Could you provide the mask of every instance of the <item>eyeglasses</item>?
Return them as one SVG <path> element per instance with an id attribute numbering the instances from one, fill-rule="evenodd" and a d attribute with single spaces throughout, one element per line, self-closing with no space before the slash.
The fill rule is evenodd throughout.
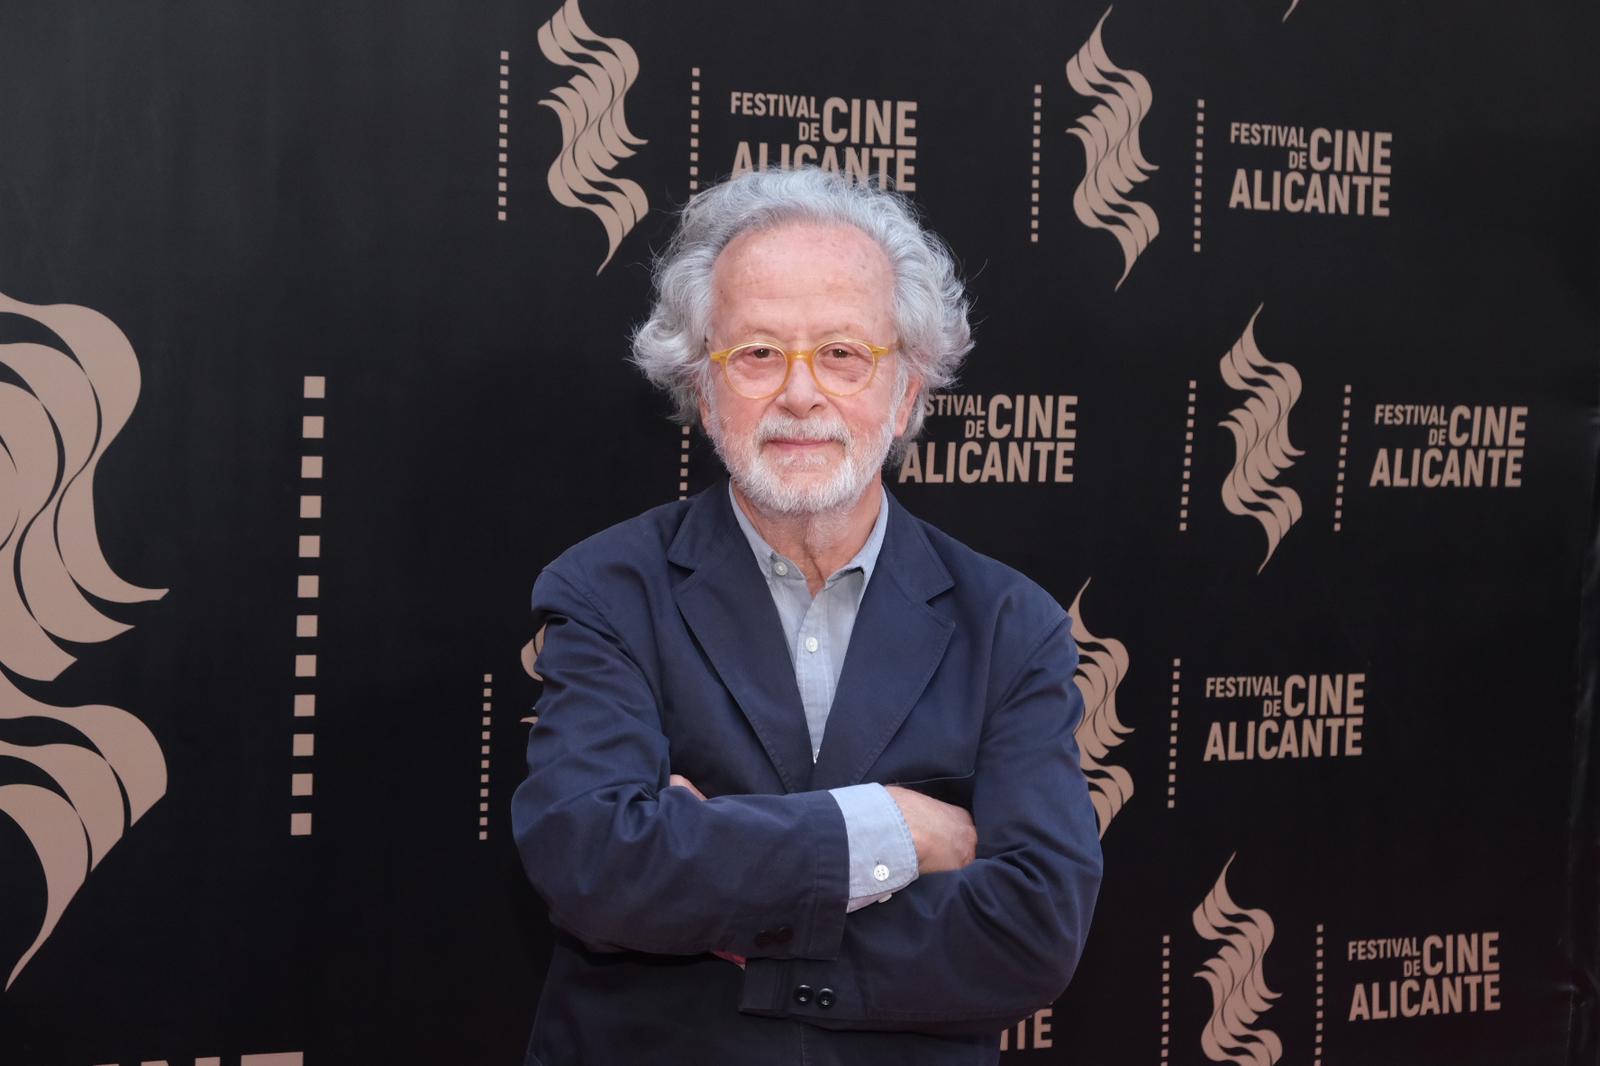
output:
<path id="1" fill-rule="evenodd" d="M 725 378 L 735 393 L 750 399 L 765 399 L 783 391 L 795 361 L 806 361 L 819 389 L 832 396 L 845 397 L 861 392 L 873 381 L 878 361 L 893 349 L 853 339 L 840 339 L 827 342 L 813 349 L 789 351 L 768 342 L 750 342 L 710 353 L 711 360 L 722 365 Z"/>

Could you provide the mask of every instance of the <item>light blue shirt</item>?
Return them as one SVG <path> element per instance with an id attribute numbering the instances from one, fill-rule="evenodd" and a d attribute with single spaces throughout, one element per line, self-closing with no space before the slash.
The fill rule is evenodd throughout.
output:
<path id="1" fill-rule="evenodd" d="M 823 744 L 826 726 L 860 604 L 882 546 L 888 518 L 887 498 L 880 488 L 880 506 L 874 527 L 859 552 L 826 580 L 814 598 L 810 593 L 802 569 L 765 543 L 733 496 L 730 482 L 730 504 L 764 575 L 782 625 L 802 702 L 814 762 Z M 849 853 L 850 879 L 847 912 L 884 900 L 917 877 L 917 858 L 911 836 L 897 805 L 881 784 L 870 783 L 829 790 L 845 818 Z"/>

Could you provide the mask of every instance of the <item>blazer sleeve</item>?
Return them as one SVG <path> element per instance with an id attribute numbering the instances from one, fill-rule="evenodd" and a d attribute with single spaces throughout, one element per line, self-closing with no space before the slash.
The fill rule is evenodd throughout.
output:
<path id="1" fill-rule="evenodd" d="M 595 948 L 695 955 L 715 950 L 746 956 L 830 958 L 837 953 L 844 927 L 848 879 L 848 840 L 841 808 L 828 792 L 717 797 L 703 802 L 684 788 L 667 787 L 671 770 L 656 695 L 633 653 L 582 586 L 552 568 L 540 575 L 534 590 L 534 624 L 547 626 L 537 665 L 545 685 L 527 747 L 528 774 L 512 800 L 512 824 L 526 874 L 548 905 L 552 921 Z"/>
<path id="2" fill-rule="evenodd" d="M 924 875 L 885 903 L 850 914 L 839 952 L 832 958 L 751 959 L 745 973 L 740 1010 L 758 1015 L 792 1017 L 826 1028 L 924 1031 L 931 1033 L 994 1033 L 1053 1001 L 1067 985 L 1082 952 L 1100 882 L 1102 861 L 1097 822 L 1080 767 L 1074 734 L 1084 707 L 1072 678 L 1078 657 L 1067 620 L 1057 609 L 1056 621 L 1038 641 L 984 725 L 975 771 L 972 810 L 978 837 L 977 859 L 962 870 Z"/>

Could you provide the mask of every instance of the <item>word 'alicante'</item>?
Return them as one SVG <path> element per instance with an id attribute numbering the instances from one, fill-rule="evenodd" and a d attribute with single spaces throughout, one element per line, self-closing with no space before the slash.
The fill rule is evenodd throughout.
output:
<path id="1" fill-rule="evenodd" d="M 1260 700 L 1260 719 L 1210 722 L 1202 761 L 1237 761 L 1361 756 L 1365 708 L 1366 673 L 1331 673 L 1275 675 L 1207 676 L 1203 690 L 1207 700 Z"/>
<path id="2" fill-rule="evenodd" d="M 927 415 L 930 425 L 929 438 L 911 445 L 903 458 L 898 475 L 899 483 L 1071 483 L 1073 476 L 1078 396 L 1069 394 L 940 394 L 930 397 Z"/>
<path id="3" fill-rule="evenodd" d="M 1287 153 L 1282 167 L 1236 167 L 1228 200 L 1229 208 L 1258 211 L 1384 217 L 1390 214 L 1393 133 L 1386 131 L 1344 129 L 1245 122 L 1229 122 L 1228 144 L 1282 150 Z"/>

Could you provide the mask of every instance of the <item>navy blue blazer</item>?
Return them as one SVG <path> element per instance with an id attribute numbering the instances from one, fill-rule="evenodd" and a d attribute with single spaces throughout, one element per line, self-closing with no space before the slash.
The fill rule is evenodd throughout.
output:
<path id="1" fill-rule="evenodd" d="M 537 665 L 545 685 L 528 745 L 529 775 L 513 797 L 513 828 L 527 874 L 546 902 L 558 937 L 530 1042 L 528 1063 L 552 1066 L 639 1064 L 873 1066 L 995 1063 L 1000 1029 L 1054 1000 L 1070 979 L 1083 947 L 1100 880 L 1102 852 L 1074 738 L 1083 703 L 1072 679 L 1077 657 L 1064 610 L 1036 584 L 913 517 L 893 499 L 881 556 L 863 597 L 818 758 L 813 765 L 804 714 L 776 609 L 721 483 L 689 500 L 659 507 L 579 543 L 545 569 L 533 589 L 534 626 L 548 626 Z M 867 782 L 908 784 L 970 809 L 977 828 L 977 860 L 960 871 L 924 875 L 886 901 L 846 915 L 848 849 L 843 817 L 826 789 Z M 670 773 L 686 774 L 709 799 L 667 786 Z M 709 953 L 716 950 L 749 957 L 744 970 Z"/>

